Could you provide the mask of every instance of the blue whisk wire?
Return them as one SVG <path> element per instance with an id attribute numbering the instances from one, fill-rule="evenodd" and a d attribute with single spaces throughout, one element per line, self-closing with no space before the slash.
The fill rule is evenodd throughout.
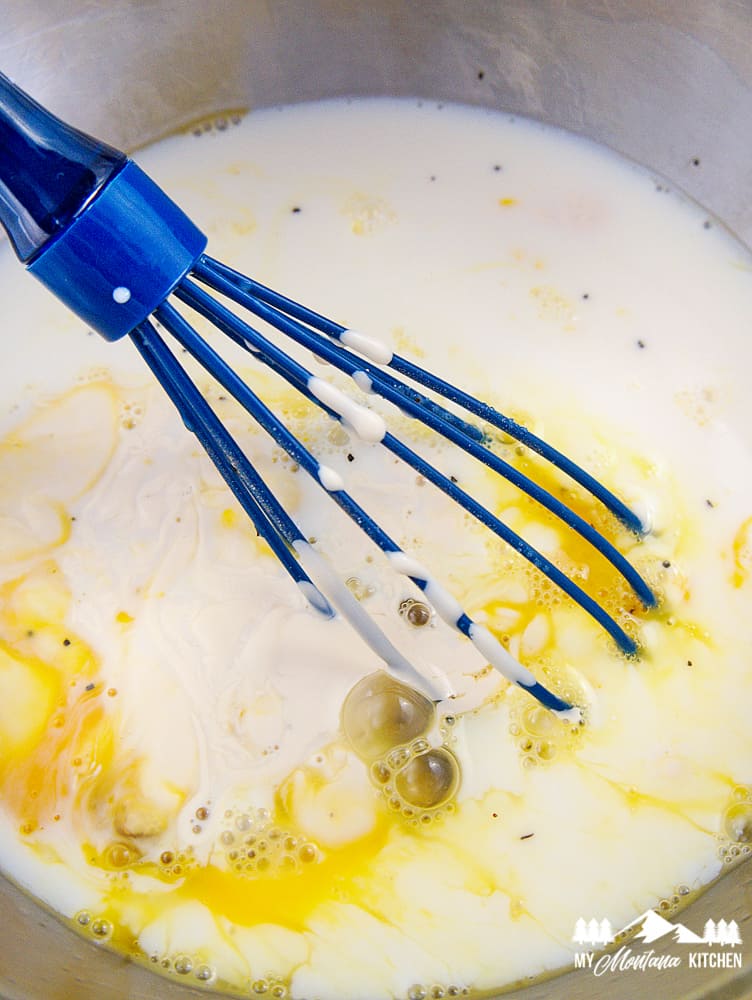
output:
<path id="1" fill-rule="evenodd" d="M 386 556 L 405 557 L 403 550 L 370 516 L 344 488 L 344 483 L 336 476 L 327 486 L 327 470 L 290 430 L 284 425 L 249 386 L 193 328 L 170 303 L 165 303 L 156 310 L 156 317 L 162 326 L 170 332 L 181 346 L 232 395 L 269 435 L 333 500 Z M 523 681 L 512 677 L 547 708 L 559 712 L 569 712 L 573 707 L 530 676 Z M 460 633 L 475 641 L 478 627 L 469 615 L 452 601 L 452 612 L 444 619 Z M 430 575 L 418 575 L 404 571 L 414 584 L 430 598 L 436 585 Z M 218 313 L 214 318 L 221 323 L 233 315 L 215 302 Z M 183 298 L 186 291 L 206 295 L 186 281 L 176 296 Z M 257 501 L 265 512 L 269 496 L 261 495 Z M 284 523 L 279 529 L 289 538 L 290 526 Z M 276 520 L 275 509 L 267 512 L 269 522 Z M 499 643 L 498 656 L 503 657 L 505 652 Z M 190 428 L 198 433 L 195 417 Z M 305 395 L 311 399 L 315 398 L 305 388 Z M 336 419 L 339 415 L 325 407 Z M 486 635 L 486 642 L 496 641 Z M 237 323 L 245 326 L 242 321 L 234 317 Z M 184 376 L 194 390 L 192 383 Z"/>
<path id="2" fill-rule="evenodd" d="M 589 473 L 555 448 L 525 427 L 486 403 L 399 355 L 392 354 L 387 366 L 465 409 L 494 426 L 549 461 L 598 499 L 631 531 L 639 536 L 645 534 L 645 528 L 638 516 L 622 501 Z M 262 303 L 305 324 L 339 342 L 348 328 L 240 273 L 203 253 L 193 272 L 212 287 L 211 276 L 222 278 L 239 291 L 248 295 L 241 304 L 262 318 L 266 318 L 262 310 L 255 310 L 253 302 Z M 467 434 L 479 440 L 484 436 L 472 425 L 462 422 Z M 450 422 L 459 420 L 452 414 L 442 410 L 442 416 Z M 416 400 L 433 405 L 429 399 L 415 395 Z M 402 391 L 411 392 L 409 388 L 394 380 Z M 656 603 L 648 598 L 648 608 Z"/>
<path id="3" fill-rule="evenodd" d="M 456 502 L 547 576 L 598 622 L 612 637 L 622 651 L 629 655 L 637 653 L 637 644 L 601 606 L 548 559 L 455 483 L 388 431 L 382 441 L 382 445 Z M 331 417 L 341 421 L 340 414 L 323 404 L 308 389 L 309 371 L 285 358 L 284 362 L 276 354 L 262 357 L 257 347 L 252 351 L 245 338 L 250 332 L 249 325 L 230 311 L 212 300 L 192 283 L 185 281 L 177 294 L 186 304 L 203 312 L 211 307 L 213 321 L 220 330 L 265 361 L 292 386 L 311 402 L 320 407 Z M 170 327 L 182 345 L 202 363 L 219 382 L 255 416 L 260 402 L 248 402 L 249 397 L 240 398 L 221 368 L 204 353 L 200 358 L 185 337 Z M 360 508 L 353 518 L 377 544 L 378 527 L 366 512 Z M 297 451 L 289 448 L 279 438 L 275 438 L 295 460 L 305 467 Z M 256 330 L 254 344 L 264 339 Z M 383 551 L 391 551 L 390 546 L 381 546 Z M 238 377 L 228 368 L 230 376 Z M 332 492 L 332 498 L 337 500 L 337 494 Z"/>
<path id="4" fill-rule="evenodd" d="M 337 473 L 318 462 L 167 301 L 173 293 L 334 418 L 343 421 L 366 439 L 383 445 L 513 547 L 597 620 L 625 653 L 636 653 L 636 644 L 604 609 L 547 559 L 455 483 L 386 429 L 381 417 L 309 371 L 187 278 L 192 275 L 352 378 L 359 389 L 382 397 L 509 481 L 584 538 L 624 577 L 646 609 L 657 604 L 650 587 L 614 545 L 566 505 L 493 452 L 498 430 L 540 455 L 595 497 L 635 535 L 645 534 L 639 518 L 598 480 L 520 424 L 480 400 L 373 341 L 233 270 L 205 254 L 207 238 L 180 208 L 131 160 L 56 118 L 0 73 L 0 140 L 7 155 L 0 158 L 0 222 L 26 268 L 75 313 L 110 342 L 129 335 L 269 547 L 313 607 L 332 617 L 332 606 L 308 573 L 324 581 L 329 598 L 389 667 L 410 680 L 435 688 L 397 651 L 313 548 L 209 405 L 150 320 L 152 315 L 258 420 L 260 425 L 298 462 L 383 551 L 396 571 L 412 579 L 443 619 L 468 637 L 491 664 L 550 708 L 574 721 L 579 712 L 538 682 L 485 627 L 473 621 L 426 569 L 409 557 L 351 497 Z M 442 400 L 463 411 L 463 416 L 446 408 Z"/>
<path id="5" fill-rule="evenodd" d="M 151 322 L 146 320 L 131 332 L 130 338 L 176 407 L 186 427 L 195 434 L 261 537 L 265 539 L 272 551 L 296 584 L 306 584 L 306 595 L 317 610 L 327 617 L 334 617 L 334 611 L 325 597 L 312 582 L 291 550 L 291 546 L 297 541 L 304 540 L 302 534 L 209 405 L 168 348 Z"/>
<path id="6" fill-rule="evenodd" d="M 341 346 L 330 342 L 317 333 L 239 288 L 217 271 L 212 260 L 203 255 L 192 271 L 196 278 L 250 311 L 349 376 L 364 372 L 375 392 L 450 441 L 525 492 L 585 539 L 618 570 L 646 608 L 653 607 L 657 601 L 648 584 L 616 547 L 582 518 L 546 490 L 492 452 L 476 439 L 469 437 L 452 421 L 442 419 L 447 412 L 440 408 L 428 408 L 404 391 L 398 391 L 383 376 L 383 372 Z M 208 296 L 203 300 L 191 282 L 190 300 L 186 296 L 186 281 L 175 292 L 176 294 L 214 322 L 216 302 Z M 268 352 L 269 342 L 248 326 L 246 337 L 240 332 L 240 337 L 254 344 L 262 354 Z M 619 644 L 624 650 L 634 644 L 629 639 L 625 645 Z M 331 326 L 332 322 L 326 319 L 322 325 Z M 589 475 L 581 469 L 582 477 Z M 600 491 L 612 495 L 602 487 Z M 300 311 L 310 312 L 301 306 Z"/>

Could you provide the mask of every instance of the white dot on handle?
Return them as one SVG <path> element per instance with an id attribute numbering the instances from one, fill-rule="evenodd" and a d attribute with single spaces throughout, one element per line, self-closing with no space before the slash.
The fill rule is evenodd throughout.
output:
<path id="1" fill-rule="evenodd" d="M 129 288 L 122 286 L 118 286 L 113 290 L 112 295 L 115 302 L 119 304 L 125 304 L 131 299 L 131 292 Z"/>

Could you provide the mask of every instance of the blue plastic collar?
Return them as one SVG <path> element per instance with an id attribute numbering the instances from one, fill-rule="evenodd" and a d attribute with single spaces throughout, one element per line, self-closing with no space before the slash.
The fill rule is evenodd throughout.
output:
<path id="1" fill-rule="evenodd" d="M 110 342 L 121 338 L 149 316 L 190 270 L 206 247 L 207 239 L 183 212 L 134 162 L 130 160 L 102 189 L 65 231 L 49 241 L 27 269 L 89 325 Z"/>

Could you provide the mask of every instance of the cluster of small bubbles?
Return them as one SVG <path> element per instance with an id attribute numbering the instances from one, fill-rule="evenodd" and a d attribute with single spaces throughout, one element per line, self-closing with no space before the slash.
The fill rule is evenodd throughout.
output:
<path id="1" fill-rule="evenodd" d="M 722 822 L 722 831 L 725 838 L 729 841 L 738 844 L 747 844 L 752 843 L 752 796 L 749 789 L 740 785 L 732 794 L 731 801 L 724 811 Z"/>
<path id="2" fill-rule="evenodd" d="M 154 964 L 159 964 L 162 969 L 182 977 L 192 976 L 200 983 L 206 985 L 213 983 L 216 978 L 216 970 L 210 965 L 190 955 L 182 953 L 175 956 L 154 954 L 149 955 L 149 961 Z"/>
<path id="3" fill-rule="evenodd" d="M 226 811 L 224 815 L 226 826 L 219 835 L 219 843 L 224 850 L 226 860 L 231 870 L 249 877 L 277 873 L 291 873 L 299 870 L 301 865 L 306 865 L 319 860 L 320 853 L 316 845 L 297 835 L 274 824 L 270 812 L 265 809 L 250 809 L 237 815 L 231 810 Z"/>
<path id="4" fill-rule="evenodd" d="M 366 584 L 357 577 L 351 577 L 346 580 L 346 585 L 355 598 L 361 602 L 372 596 L 376 592 L 376 588 L 372 585 Z"/>
<path id="5" fill-rule="evenodd" d="M 407 1000 L 443 1000 L 448 997 L 453 997 L 468 996 L 470 992 L 468 988 L 453 984 L 445 986 L 441 984 L 435 984 L 428 987 L 421 984 L 414 984 L 407 990 Z"/>
<path id="6" fill-rule="evenodd" d="M 243 116 L 239 113 L 231 113 L 204 120 L 197 123 L 191 127 L 191 134 L 197 138 L 207 134 L 226 131 L 229 127 L 234 126 L 240 123 Z"/>
<path id="7" fill-rule="evenodd" d="M 439 724 L 439 732 L 444 746 L 451 748 L 456 741 L 456 731 L 457 717 L 451 714 L 448 714 L 441 717 Z"/>
<path id="8" fill-rule="evenodd" d="M 430 607 L 424 602 L 412 599 L 406 599 L 401 602 L 399 606 L 399 614 L 403 618 L 413 627 L 423 627 L 429 624 L 432 618 L 432 612 Z"/>
<path id="9" fill-rule="evenodd" d="M 542 611 L 553 609 L 562 602 L 562 592 L 548 577 L 531 565 L 524 567 L 523 576 L 525 585 L 529 595 L 529 601 Z"/>
<path id="10" fill-rule="evenodd" d="M 127 430 L 133 429 L 139 422 L 143 414 L 143 409 L 139 406 L 127 402 L 122 405 L 121 420 L 121 426 Z"/>
<path id="11" fill-rule="evenodd" d="M 564 722 L 542 706 L 528 698 L 519 699 L 515 698 L 512 704 L 512 721 L 508 729 L 520 751 L 523 766 L 527 768 L 548 764 L 564 749 L 571 746 L 578 738 L 582 730 L 582 726 L 573 726 Z M 576 704 L 580 699 L 573 697 L 573 693 L 566 694 L 559 690 L 557 694 L 569 701 Z"/>
<path id="12" fill-rule="evenodd" d="M 160 870 L 163 875 L 169 878 L 176 878 L 181 877 L 193 868 L 196 864 L 192 849 L 188 846 L 185 850 L 178 852 L 170 850 L 164 850 L 160 855 L 159 860 Z"/>
<path id="13" fill-rule="evenodd" d="M 426 735 L 436 722 L 436 708 L 425 696 L 381 671 L 362 679 L 348 694 L 342 709 L 342 723 L 345 734 L 357 755 L 370 766 L 369 772 L 374 785 L 381 791 L 390 810 L 403 815 L 414 824 L 431 822 L 456 794 L 460 779 L 460 767 L 454 754 L 445 746 L 432 747 Z M 446 716 L 442 721 L 446 728 Z"/>
<path id="14" fill-rule="evenodd" d="M 286 985 L 281 981 L 277 979 L 267 978 L 259 978 L 251 982 L 250 990 L 253 995 L 266 996 L 274 998 L 274 1000 L 280 1000 L 288 996 L 288 990 Z"/>

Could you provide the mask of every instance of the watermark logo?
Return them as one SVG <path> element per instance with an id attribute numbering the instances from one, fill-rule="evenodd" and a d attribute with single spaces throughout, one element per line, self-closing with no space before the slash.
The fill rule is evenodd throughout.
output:
<path id="1" fill-rule="evenodd" d="M 677 968 L 686 962 L 689 968 L 742 968 L 742 955 L 735 950 L 743 944 L 737 921 L 723 919 L 706 921 L 702 935 L 696 933 L 682 923 L 669 921 L 652 910 L 648 910 L 621 930 L 618 936 L 627 935 L 634 931 L 630 945 L 625 945 L 614 952 L 599 955 L 595 950 L 580 950 L 573 955 L 575 968 L 590 968 L 596 976 L 609 972 L 644 971 L 650 969 Z M 572 937 L 573 944 L 594 948 L 604 948 L 615 941 L 616 937 L 609 919 L 579 918 L 576 922 Z M 678 954 L 656 954 L 655 950 L 631 947 L 636 941 L 647 946 L 669 935 L 676 944 L 689 946 Z"/>

